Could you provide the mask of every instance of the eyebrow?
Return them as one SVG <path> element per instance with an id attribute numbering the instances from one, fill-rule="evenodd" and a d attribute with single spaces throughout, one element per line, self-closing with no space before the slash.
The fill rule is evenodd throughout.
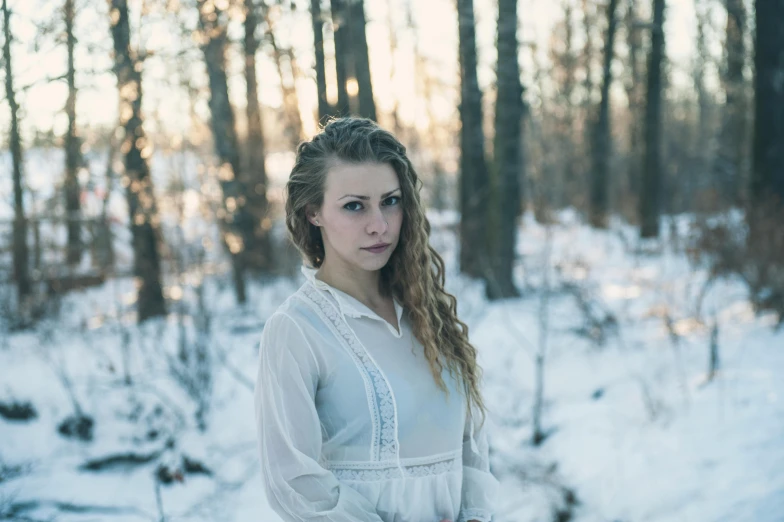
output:
<path id="1" fill-rule="evenodd" d="M 353 197 L 357 198 L 361 200 L 369 200 L 370 198 L 369 196 L 349 194 L 347 194 L 336 200 L 339 201 L 348 197 Z M 391 195 L 395 192 L 400 190 L 400 188 L 397 188 L 393 190 L 388 192 L 381 195 L 381 199 L 384 199 Z"/>

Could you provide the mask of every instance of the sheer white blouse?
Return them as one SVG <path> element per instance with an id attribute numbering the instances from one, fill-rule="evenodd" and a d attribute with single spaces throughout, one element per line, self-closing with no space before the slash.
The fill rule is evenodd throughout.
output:
<path id="1" fill-rule="evenodd" d="M 255 403 L 263 482 L 269 504 L 285 522 L 438 522 L 443 519 L 461 522 L 470 520 L 491 521 L 499 483 L 490 472 L 486 431 L 470 420 L 456 382 L 445 368 L 442 375 L 449 390 L 448 398 L 435 384 L 421 344 L 417 341 L 401 305 L 395 301 L 399 330 L 354 298 L 315 278 L 316 269 L 301 267 L 307 281 L 275 311 L 265 324 L 261 339 Z"/>

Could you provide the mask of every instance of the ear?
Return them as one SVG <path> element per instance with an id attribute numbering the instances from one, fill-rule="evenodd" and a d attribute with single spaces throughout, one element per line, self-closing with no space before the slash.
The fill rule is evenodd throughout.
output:
<path id="1" fill-rule="evenodd" d="M 309 206 L 305 209 L 305 213 L 306 217 L 311 224 L 315 226 L 319 226 L 321 225 L 317 223 L 318 219 L 318 212 L 311 207 Z"/>

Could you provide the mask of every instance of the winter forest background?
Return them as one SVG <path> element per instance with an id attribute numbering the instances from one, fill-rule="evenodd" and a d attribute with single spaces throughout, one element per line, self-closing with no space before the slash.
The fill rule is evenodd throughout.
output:
<path id="1" fill-rule="evenodd" d="M 301 284 L 300 259 L 285 237 L 282 191 L 298 145 L 332 115 L 353 114 L 375 119 L 404 142 L 423 181 L 434 245 L 448 262 L 447 285 L 480 353 L 489 418 L 492 469 L 503 485 L 495 521 L 546 522 L 782 522 L 784 510 L 784 1 L 769 0 L 2 0 L 0 153 L 0 521 L 278 521 L 266 503 L 260 480 L 252 401 L 258 342 L 266 317 Z"/>

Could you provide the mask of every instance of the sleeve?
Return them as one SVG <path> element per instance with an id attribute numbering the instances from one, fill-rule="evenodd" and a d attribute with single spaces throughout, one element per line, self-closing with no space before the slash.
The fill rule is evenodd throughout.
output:
<path id="1" fill-rule="evenodd" d="M 463 438 L 463 474 L 461 507 L 457 522 L 466 522 L 470 520 L 477 520 L 481 522 L 489 522 L 495 510 L 499 486 L 499 481 L 490 473 L 489 460 L 489 448 L 487 440 L 486 421 L 480 427 L 475 424 L 475 417 L 479 416 L 475 412 L 473 416 L 467 415 Z"/>
<path id="2" fill-rule="evenodd" d="M 334 474 L 319 464 L 322 443 L 321 426 L 314 400 L 318 382 L 318 364 L 311 347 L 298 325 L 291 317 L 281 312 L 276 312 L 265 324 L 260 343 L 258 372 L 255 390 L 255 410 L 261 460 L 262 481 L 270 507 L 286 522 L 382 522 L 371 503 L 357 491 L 340 483 Z"/>

